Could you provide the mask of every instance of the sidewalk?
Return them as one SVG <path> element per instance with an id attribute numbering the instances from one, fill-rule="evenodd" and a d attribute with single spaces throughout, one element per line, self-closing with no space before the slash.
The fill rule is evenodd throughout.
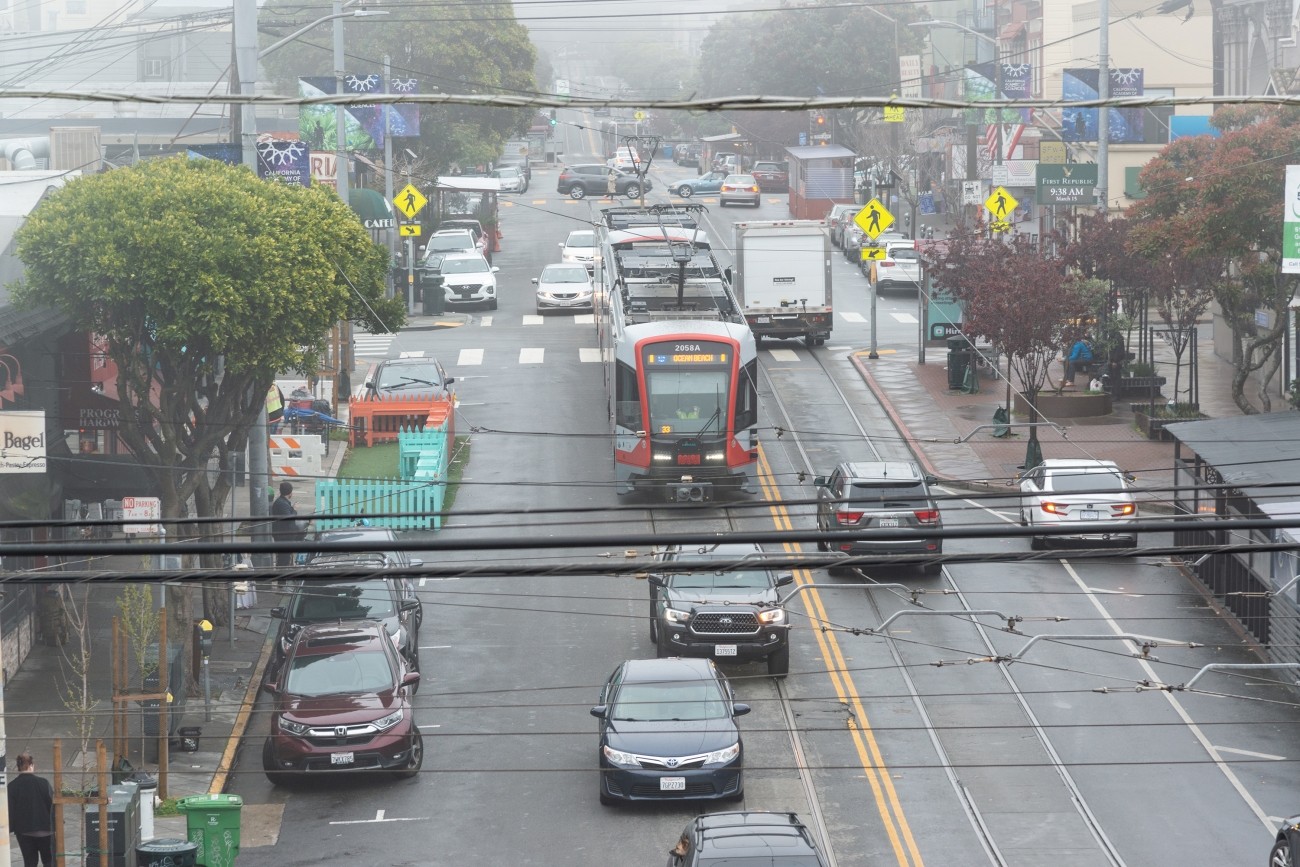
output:
<path id="1" fill-rule="evenodd" d="M 1023 467 L 1030 428 L 1013 426 L 1010 437 L 994 438 L 992 428 L 978 429 L 993 422 L 994 410 L 1006 404 L 1007 381 L 982 373 L 978 378 L 979 392 L 968 394 L 948 389 L 947 348 L 929 346 L 925 364 L 918 364 L 915 352 L 882 355 L 871 360 L 863 350 L 853 354 L 853 363 L 926 470 L 942 480 L 1001 492 Z M 1092 418 L 1050 419 L 1062 428 L 1038 427 L 1043 458 L 1092 458 L 1114 460 L 1123 470 L 1136 474 L 1138 489 L 1148 489 L 1150 501 L 1167 499 L 1167 490 L 1173 483 L 1174 443 L 1148 440 L 1136 427 L 1130 404 L 1141 400 L 1116 399 L 1112 414 Z M 1199 403 L 1203 414 L 1216 418 L 1242 415 L 1230 396 L 1233 366 L 1214 355 L 1208 327 L 1199 328 Z M 1167 348 L 1157 345 L 1157 369 L 1171 369 L 1162 354 Z M 1053 375 L 1060 374 L 1061 364 L 1053 363 Z M 1086 377 L 1080 376 L 1078 385 L 1082 390 Z M 1164 395 L 1173 393 L 1167 384 Z M 1018 415 L 1013 422 L 1027 421 Z"/>

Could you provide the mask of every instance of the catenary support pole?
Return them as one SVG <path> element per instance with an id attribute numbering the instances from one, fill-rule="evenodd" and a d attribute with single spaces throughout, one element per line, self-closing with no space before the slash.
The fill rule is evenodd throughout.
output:
<path id="1" fill-rule="evenodd" d="M 1098 8 L 1099 20 L 1099 50 L 1098 95 L 1101 105 L 1098 110 L 1098 181 L 1096 190 L 1099 212 L 1105 214 L 1108 209 L 1109 137 L 1109 108 L 1104 104 L 1110 95 L 1109 44 L 1109 0 L 1099 0 Z"/>
<path id="2" fill-rule="evenodd" d="M 7 688 L 4 675 L 3 644 L 0 642 L 0 788 L 5 790 L 5 800 L 7 804 L 7 738 L 5 726 L 4 699 L 4 693 Z M 8 865 L 11 859 L 8 811 L 7 808 L 0 811 L 0 865 Z"/>

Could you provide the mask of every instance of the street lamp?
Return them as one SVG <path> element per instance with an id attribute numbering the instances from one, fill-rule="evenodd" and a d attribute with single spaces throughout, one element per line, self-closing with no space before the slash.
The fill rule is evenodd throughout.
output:
<path id="1" fill-rule="evenodd" d="M 345 3 L 340 0 L 334 0 L 332 15 L 327 17 L 335 22 L 333 26 L 333 51 L 336 95 L 342 95 L 344 91 L 344 31 L 342 19 L 346 17 L 359 17 L 377 15 L 388 15 L 386 10 L 357 10 L 349 15 L 343 12 L 346 7 L 354 5 L 362 0 L 349 0 Z M 348 184 L 349 180 L 346 159 L 346 114 L 344 106 L 340 103 L 335 108 L 336 138 L 336 181 L 337 193 L 344 204 L 349 204 Z"/>
<path id="2" fill-rule="evenodd" d="M 357 17 L 363 17 L 389 14 L 384 10 L 355 10 L 350 12 L 336 13 L 322 17 L 302 27 L 259 51 L 257 56 L 260 60 L 270 53 L 290 42 L 322 23 L 340 18 Z"/>

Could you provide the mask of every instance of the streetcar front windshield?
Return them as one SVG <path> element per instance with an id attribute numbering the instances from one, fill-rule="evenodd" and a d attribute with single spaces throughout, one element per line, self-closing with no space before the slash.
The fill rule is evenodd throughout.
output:
<path id="1" fill-rule="evenodd" d="M 646 381 L 652 433 L 658 433 L 666 430 L 675 433 L 723 432 L 726 428 L 729 402 L 727 370 L 703 370 L 696 368 L 687 370 L 677 369 L 648 371 Z"/>

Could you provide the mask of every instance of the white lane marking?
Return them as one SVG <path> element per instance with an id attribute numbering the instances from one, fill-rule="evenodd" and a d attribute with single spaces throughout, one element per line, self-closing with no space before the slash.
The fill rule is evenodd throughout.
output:
<path id="1" fill-rule="evenodd" d="M 839 316 L 847 322 L 862 323 L 866 321 L 865 317 L 861 313 L 853 312 L 840 312 Z"/>
<path id="2" fill-rule="evenodd" d="M 595 324 L 594 314 L 577 314 L 573 316 L 574 325 L 586 325 Z"/>
<path id="3" fill-rule="evenodd" d="M 522 318 L 522 324 L 525 326 L 538 325 L 542 325 L 544 321 L 544 316 L 537 314 L 525 314 Z"/>
<path id="4" fill-rule="evenodd" d="M 580 362 L 599 362 L 603 361 L 603 355 L 600 348 L 579 348 L 579 358 Z"/>
<path id="5" fill-rule="evenodd" d="M 420 822 L 429 821 L 429 817 L 393 818 L 385 818 L 386 811 L 382 809 L 376 811 L 376 816 L 374 819 L 362 820 L 344 820 L 330 821 L 329 824 L 334 825 L 350 825 L 418 821 Z"/>
<path id="6" fill-rule="evenodd" d="M 449 645 L 441 645 L 437 646 L 420 646 L 420 650 L 450 649 L 452 647 Z"/>
<path id="7" fill-rule="evenodd" d="M 488 327 L 492 326 L 493 322 L 493 317 L 489 315 L 480 317 L 480 323 L 481 327 Z"/>
<path id="8" fill-rule="evenodd" d="M 543 364 L 545 348 L 520 348 L 518 363 L 523 364 Z"/>
<path id="9" fill-rule="evenodd" d="M 417 728 L 422 729 L 437 729 L 441 727 L 440 724 L 427 724 L 425 725 L 418 725 Z"/>
<path id="10" fill-rule="evenodd" d="M 1276 827 L 1270 823 L 1269 817 L 1247 790 L 1233 770 L 1223 759 L 1216 747 L 1212 745 L 1178 700 L 1168 691 L 1160 692 L 1210 757 L 1213 762 L 1247 805 L 1271 834 L 1276 834 Z M 1066 560 L 1060 560 L 1063 568 L 1088 599 L 1101 617 L 1117 635 L 1125 634 L 1126 630 L 1112 618 L 1096 596 L 1090 592 L 1071 564 Z M 1162 681 L 1148 662 L 1139 658 L 1135 661 L 1141 666 L 1150 682 L 1157 683 Z M 1126 639 L 1124 643 L 1133 654 L 1139 652 L 1132 642 Z"/>
<path id="11" fill-rule="evenodd" d="M 769 352 L 773 359 L 779 361 L 797 361 L 801 359 L 795 350 L 785 349 L 771 349 Z"/>
<path id="12" fill-rule="evenodd" d="M 483 361 L 484 350 L 481 347 L 476 349 L 462 349 L 458 356 L 457 366 L 464 366 L 481 365 Z"/>
<path id="13" fill-rule="evenodd" d="M 1087 590 L 1092 593 L 1116 595 L 1123 595 L 1132 598 L 1144 598 L 1145 594 L 1137 594 L 1129 593 L 1121 589 L 1116 590 L 1112 589 L 1098 588 L 1088 587 Z"/>
<path id="14" fill-rule="evenodd" d="M 855 347 L 848 346 L 825 346 L 826 351 L 831 352 L 849 351 Z"/>
<path id="15" fill-rule="evenodd" d="M 1283 761 L 1286 757 L 1247 750 L 1221 746 L 1214 746 L 1218 751 L 1240 755 L 1255 758 L 1276 761 Z"/>
<path id="16" fill-rule="evenodd" d="M 918 322 L 917 318 L 913 315 L 909 313 L 897 313 L 891 312 L 890 316 L 900 323 L 909 324 L 917 324 Z"/>
<path id="17" fill-rule="evenodd" d="M 424 350 L 415 350 L 413 351 L 404 351 L 399 354 L 399 358 L 405 359 L 408 358 L 424 358 L 426 354 Z"/>

